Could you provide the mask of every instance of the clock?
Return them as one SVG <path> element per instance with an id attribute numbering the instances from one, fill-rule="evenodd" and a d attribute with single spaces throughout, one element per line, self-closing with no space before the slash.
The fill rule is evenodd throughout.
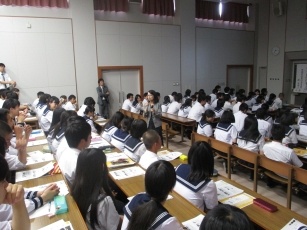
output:
<path id="1" fill-rule="evenodd" d="M 280 51 L 279 47 L 273 47 L 272 49 L 272 53 L 274 56 L 278 55 Z"/>

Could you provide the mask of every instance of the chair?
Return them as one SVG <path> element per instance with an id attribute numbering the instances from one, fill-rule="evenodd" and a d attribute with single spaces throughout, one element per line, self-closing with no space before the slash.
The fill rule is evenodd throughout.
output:
<path id="1" fill-rule="evenodd" d="M 227 160 L 227 168 L 228 172 L 227 172 L 229 180 L 230 178 L 231 180 L 231 151 L 232 145 L 228 144 L 228 143 L 217 140 L 213 138 L 210 138 L 210 144 L 212 148 L 215 153 L 215 154 L 224 159 Z"/>
<path id="2" fill-rule="evenodd" d="M 293 175 L 294 175 L 293 179 L 298 182 L 303 183 L 301 184 L 307 185 L 307 170 L 302 168 L 296 167 L 298 166 L 293 166 Z M 299 190 L 300 190 L 298 186 L 296 190 L 297 194 Z M 303 189 L 302 191 L 306 193 L 305 189 L 304 191 Z"/>
<path id="3" fill-rule="evenodd" d="M 168 148 L 168 136 L 169 132 L 168 134 L 169 130 L 169 126 L 168 123 L 164 122 L 162 122 L 162 130 L 165 134 L 165 136 L 166 142 L 165 140 L 166 144 L 166 148 Z"/>
<path id="4" fill-rule="evenodd" d="M 259 155 L 259 166 L 263 167 L 265 169 L 264 174 L 269 177 L 283 184 L 287 184 L 287 208 L 291 209 L 291 203 L 292 187 L 293 167 L 292 165 L 272 160 L 263 155 Z"/>
<path id="5" fill-rule="evenodd" d="M 202 141 L 206 142 L 210 144 L 210 137 L 205 136 L 200 134 L 196 132 L 192 132 L 191 137 L 191 145 L 192 145 L 197 141 Z"/>
<path id="6" fill-rule="evenodd" d="M 253 164 L 253 167 L 243 164 L 239 161 L 236 162 L 247 169 L 253 170 L 254 176 L 254 178 L 253 191 L 257 192 L 257 181 L 258 163 L 258 157 L 259 155 L 257 153 L 241 148 L 237 146 L 232 146 L 232 148 L 231 155 L 239 159 L 249 163 Z"/>

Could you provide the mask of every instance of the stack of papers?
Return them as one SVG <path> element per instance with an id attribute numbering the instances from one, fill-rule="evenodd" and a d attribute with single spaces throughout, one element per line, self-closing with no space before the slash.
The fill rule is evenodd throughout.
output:
<path id="1" fill-rule="evenodd" d="M 110 173 L 114 179 L 118 180 L 125 179 L 138 176 L 140 175 L 144 175 L 145 173 L 145 172 L 141 167 L 137 166 L 133 166 L 133 167 L 126 168 L 114 171 L 111 171 Z"/>
<path id="2" fill-rule="evenodd" d="M 23 171 L 16 172 L 16 177 L 15 181 L 17 182 L 24 181 L 41 177 L 46 174 L 54 168 L 52 161 L 44 166 L 43 167 L 31 170 Z"/>
<path id="3" fill-rule="evenodd" d="M 39 229 L 40 230 L 73 230 L 73 228 L 70 222 L 70 221 L 65 222 L 62 218 L 61 220 L 60 220 L 49 225 Z"/>
<path id="4" fill-rule="evenodd" d="M 128 156 L 123 153 L 119 153 L 113 152 L 114 153 L 110 153 L 106 154 L 107 158 L 107 164 L 108 168 L 114 168 L 119 167 L 130 166 L 135 164 L 135 162 L 131 160 Z"/>
<path id="5" fill-rule="evenodd" d="M 90 148 L 96 148 L 106 146 L 110 146 L 110 143 L 106 141 L 106 140 L 99 136 L 97 137 L 95 137 L 91 139 L 91 143 L 89 147 Z"/>
<path id="6" fill-rule="evenodd" d="M 49 161 L 53 161 L 54 159 L 53 155 L 50 153 L 44 153 L 40 151 L 33 151 L 28 153 L 29 157 L 27 157 L 27 165 L 35 164 Z"/>
<path id="7" fill-rule="evenodd" d="M 199 230 L 199 228 L 204 217 L 205 216 L 201 214 L 192 219 L 188 220 L 184 222 L 182 222 L 182 225 L 186 228 L 184 229 L 193 230 Z"/>
<path id="8" fill-rule="evenodd" d="M 224 199 L 232 197 L 237 195 L 243 193 L 243 190 L 236 187 L 222 180 L 218 180 L 220 181 L 215 182 L 217 189 L 218 201 L 224 200 Z"/>
<path id="9" fill-rule="evenodd" d="M 302 230 L 307 229 L 307 225 L 293 218 L 293 219 L 286 224 L 281 230 Z"/>
<path id="10" fill-rule="evenodd" d="M 221 203 L 225 204 L 229 204 L 230 205 L 235 206 L 241 209 L 247 206 L 252 204 L 255 197 L 251 196 L 250 195 L 246 193 L 241 193 L 243 194 L 240 194 L 230 198 L 227 198 L 221 201 Z"/>
<path id="11" fill-rule="evenodd" d="M 34 146 L 47 144 L 48 143 L 47 139 L 42 139 L 44 140 L 37 140 L 29 142 L 28 142 L 27 146 L 29 147 Z"/>
<path id="12" fill-rule="evenodd" d="M 183 154 L 179 152 L 171 152 L 167 150 L 161 150 L 163 151 L 159 151 L 157 154 L 161 160 L 171 161 L 177 158 Z"/>

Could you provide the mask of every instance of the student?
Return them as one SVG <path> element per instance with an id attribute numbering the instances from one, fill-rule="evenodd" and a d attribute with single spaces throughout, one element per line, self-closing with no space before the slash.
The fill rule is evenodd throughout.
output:
<path id="1" fill-rule="evenodd" d="M 208 137 L 212 137 L 213 135 L 213 130 L 211 124 L 214 120 L 215 116 L 215 114 L 213 110 L 208 109 L 208 110 L 205 111 L 201 120 L 198 125 L 197 132 L 197 133 Z"/>
<path id="2" fill-rule="evenodd" d="M 49 98 L 49 94 L 44 94 L 40 96 L 39 101 L 36 107 L 36 116 L 38 120 L 39 121 L 40 121 L 44 111 L 46 109 Z"/>
<path id="3" fill-rule="evenodd" d="M 61 95 L 60 98 L 60 103 L 61 107 L 65 109 L 65 108 L 67 101 L 67 96 L 65 95 Z"/>
<path id="4" fill-rule="evenodd" d="M 145 153 L 146 149 L 145 145 L 144 144 L 141 140 L 142 135 L 147 131 L 147 125 L 145 121 L 141 119 L 137 119 L 132 122 L 131 127 L 130 133 L 131 135 L 125 143 L 124 148 L 124 153 L 131 158 L 134 162 L 139 162 L 141 156 Z"/>
<path id="5" fill-rule="evenodd" d="M 217 189 L 215 183 L 209 178 L 213 176 L 214 164 L 214 158 L 211 147 L 208 143 L 199 141 L 194 143 L 191 147 L 188 153 L 188 164 L 180 164 L 176 169 L 177 181 L 174 190 L 189 201 L 194 205 L 202 210 L 208 210 L 213 208 L 218 204 L 217 193 Z"/>
<path id="6" fill-rule="evenodd" d="M 174 96 L 178 94 L 177 93 L 175 90 L 174 93 L 173 91 L 171 95 L 168 95 L 170 99 L 170 103 L 172 103 L 174 100 Z"/>
<path id="7" fill-rule="evenodd" d="M 94 121 L 93 121 L 95 118 L 95 108 L 91 106 L 87 106 L 84 112 L 83 117 L 86 121 L 91 127 L 91 132 L 96 133 L 97 133 L 97 129 L 95 128 Z"/>
<path id="8" fill-rule="evenodd" d="M 261 95 L 260 95 L 256 98 L 256 102 L 252 107 L 252 111 L 254 114 L 257 110 L 257 109 L 261 108 L 261 107 L 264 102 L 264 97 Z"/>
<path id="9" fill-rule="evenodd" d="M 55 129 L 55 128 L 60 122 L 61 114 L 66 110 L 64 109 L 65 108 L 59 107 L 55 109 L 53 113 L 52 119 L 49 130 L 48 129 L 49 133 L 47 137 L 47 140 L 50 147 L 52 146 L 53 138 L 54 140 L 53 136 Z"/>
<path id="10" fill-rule="evenodd" d="M 51 151 L 56 154 L 57 161 L 58 159 L 59 161 L 58 152 L 62 152 L 61 151 L 57 151 L 59 146 L 62 141 L 63 137 L 65 139 L 65 137 L 64 136 L 67 125 L 67 121 L 69 117 L 73 116 L 77 116 L 76 112 L 74 111 L 68 111 L 64 110 L 60 116 L 60 122 L 54 127 L 54 131 L 52 136 L 52 140 Z M 66 140 L 65 141 L 67 147 L 67 143 Z M 64 145 L 63 143 L 62 145 Z"/>
<path id="11" fill-rule="evenodd" d="M 233 107 L 231 103 L 231 99 L 230 94 L 225 94 L 224 97 L 224 104 L 223 109 L 226 110 L 232 110 Z"/>
<path id="12" fill-rule="evenodd" d="M 9 174 L 9 167 L 5 159 L 0 155 L 0 217 L 1 215 L 0 222 L 0 229 L 17 229 L 30 230 L 30 222 L 29 217 L 25 203 L 24 194 L 24 190 L 22 186 L 15 184 L 11 184 L 7 182 L 7 178 Z M 1 205 L 7 206 L 5 207 Z"/>
<path id="13" fill-rule="evenodd" d="M 242 103 L 239 108 L 239 111 L 238 112 L 234 114 L 235 121 L 236 122 L 232 124 L 236 127 L 236 129 L 239 133 L 243 128 L 244 124 L 244 121 L 247 116 L 248 105 L 244 103 Z"/>
<path id="14" fill-rule="evenodd" d="M 237 113 L 240 109 L 239 108 L 242 103 L 245 103 L 245 96 L 240 94 L 238 94 L 236 98 L 236 102 L 237 101 L 235 105 L 234 104 L 232 111 L 233 109 L 233 114 Z"/>
<path id="15" fill-rule="evenodd" d="M 195 104 L 191 109 L 189 113 L 188 118 L 196 120 L 196 122 L 200 122 L 202 115 L 205 111 L 204 105 L 206 104 L 206 95 L 202 94 L 199 94 L 198 99 L 198 100 Z"/>
<path id="16" fill-rule="evenodd" d="M 191 96 L 192 102 L 192 108 L 194 106 L 197 101 L 197 99 L 195 95 L 193 95 Z"/>
<path id="17" fill-rule="evenodd" d="M 142 102 L 141 96 L 138 94 L 136 95 L 131 107 L 131 112 L 140 114 L 142 110 L 143 107 Z"/>
<path id="18" fill-rule="evenodd" d="M 259 108 L 256 112 L 256 116 L 258 124 L 258 129 L 261 135 L 266 138 L 270 138 L 271 136 L 271 129 L 272 125 L 269 122 L 265 121 L 265 110 L 263 108 Z"/>
<path id="19" fill-rule="evenodd" d="M 90 125 L 86 122 L 84 118 L 77 116 L 68 118 L 69 124 L 65 132 L 65 136 L 67 143 L 69 147 L 62 155 L 58 160 L 58 164 L 63 174 L 71 186 L 73 184 L 75 177 L 75 172 L 77 161 L 78 156 L 80 152 L 89 146 L 91 142 L 91 129 Z"/>
<path id="20" fill-rule="evenodd" d="M 123 102 L 122 107 L 123 111 L 124 110 L 130 111 L 131 109 L 133 99 L 133 95 L 132 93 L 128 93 L 126 97 L 127 99 Z"/>
<path id="21" fill-rule="evenodd" d="M 44 132 L 46 137 L 48 136 L 50 127 L 51 125 L 53 115 L 53 111 L 55 110 L 59 103 L 59 99 L 57 97 L 53 96 L 52 96 L 48 102 L 48 104 L 43 113 L 40 121 L 41 127 L 42 128 Z"/>
<path id="22" fill-rule="evenodd" d="M 218 91 L 215 89 L 213 89 L 211 95 L 210 93 L 211 101 L 211 105 L 212 103 L 212 102 L 216 100 L 217 96 L 218 95 L 216 95 Z"/>
<path id="23" fill-rule="evenodd" d="M 113 194 L 108 183 L 108 168 L 106 162 L 106 155 L 100 149 L 90 148 L 91 149 L 86 149 L 81 152 L 78 157 L 76 167 L 76 178 L 79 178 L 73 182 L 71 192 L 72 190 L 72 195 L 77 204 L 82 216 L 86 222 L 88 229 L 106 229 L 115 230 L 120 228 L 121 224 L 121 219 L 115 208 L 113 200 L 114 200 Z M 100 175 L 97 177 L 92 175 Z"/>
<path id="24" fill-rule="evenodd" d="M 270 123 L 272 127 L 273 123 L 273 118 L 268 114 L 269 110 L 269 106 L 265 103 L 261 105 L 261 108 L 264 109 L 265 113 L 264 118 L 264 120 Z M 278 114 L 282 115 L 281 114 L 284 112 L 278 110 L 276 111 L 276 115 L 275 119 L 276 118 L 279 116 Z"/>
<path id="25" fill-rule="evenodd" d="M 253 230 L 254 228 L 247 215 L 240 209 L 234 206 L 233 206 L 226 204 L 220 204 L 213 209 L 208 212 L 204 218 L 200 226 L 199 230 L 234 230 Z"/>
<path id="26" fill-rule="evenodd" d="M 6 73 L 5 69 L 5 65 L 2 63 L 0 63 L 0 89 L 8 89 L 12 87 L 15 87 L 16 86 L 16 82 L 12 80 L 11 79 L 7 73 Z"/>
<path id="27" fill-rule="evenodd" d="M 217 93 L 217 97 L 211 104 L 211 105 L 213 108 L 217 107 L 217 103 L 218 99 L 220 99 L 224 100 L 224 93 L 219 92 Z"/>
<path id="28" fill-rule="evenodd" d="M 75 95 L 71 95 L 68 97 L 68 101 L 65 106 L 65 109 L 68 110 L 76 111 L 76 97 Z"/>
<path id="29" fill-rule="evenodd" d="M 215 139 L 231 144 L 236 143 L 237 131 L 234 125 L 231 124 L 235 122 L 235 119 L 231 111 L 225 111 L 222 116 L 219 122 L 216 127 L 214 134 Z"/>
<path id="30" fill-rule="evenodd" d="M 236 90 L 234 88 L 230 88 L 229 94 L 230 96 L 232 101 L 235 101 L 236 99 Z"/>
<path id="31" fill-rule="evenodd" d="M 246 104 L 248 105 L 249 109 L 252 109 L 253 106 L 256 102 L 256 98 L 255 100 L 256 96 L 255 93 L 251 91 L 251 93 L 250 91 L 245 101 Z"/>
<path id="32" fill-rule="evenodd" d="M 148 130 L 142 135 L 144 146 L 145 144 L 146 149 L 145 153 L 140 157 L 139 165 L 145 169 L 146 169 L 154 162 L 159 160 L 159 156 L 158 158 L 157 153 L 160 150 L 161 146 L 161 140 L 159 137 L 158 133 L 154 130 Z"/>
<path id="33" fill-rule="evenodd" d="M 102 136 L 106 141 L 111 142 L 111 137 L 114 133 L 116 130 L 120 128 L 121 121 L 123 120 L 124 116 L 124 114 L 118 111 L 117 111 L 106 124 L 103 132 L 101 136 Z"/>
<path id="34" fill-rule="evenodd" d="M 143 107 L 143 111 L 146 107 L 147 109 L 148 103 L 148 94 L 146 91 L 143 95 L 143 102 L 142 100 Z"/>
<path id="35" fill-rule="evenodd" d="M 192 103 L 192 99 L 189 98 L 185 100 L 184 105 L 183 103 L 179 110 L 178 115 L 179 116 L 184 117 L 188 117 L 188 115 L 191 109 Z"/>
<path id="36" fill-rule="evenodd" d="M 178 112 L 181 107 L 181 105 L 182 97 L 180 95 L 182 94 L 177 94 L 175 95 L 174 96 L 174 101 L 170 103 L 172 104 L 169 105 L 168 111 L 167 109 L 167 113 L 175 115 L 178 115 Z"/>
<path id="37" fill-rule="evenodd" d="M 183 229 L 180 224 L 176 218 L 171 216 L 168 212 L 163 206 L 163 204 L 166 200 L 168 195 L 172 190 L 176 182 L 176 176 L 174 168 L 171 163 L 164 161 L 157 161 L 150 166 L 146 171 L 145 176 L 145 187 L 146 193 L 141 193 L 137 195 L 125 206 L 124 211 L 124 217 L 122 226 L 121 230 L 147 229 L 166 230 L 172 230 Z"/>
<path id="38" fill-rule="evenodd" d="M 260 96 L 262 96 L 264 100 L 264 101 L 268 101 L 269 100 L 269 96 L 267 95 L 268 93 L 267 88 L 263 88 L 262 87 Z"/>
<path id="39" fill-rule="evenodd" d="M 95 100 L 91 97 L 87 97 L 86 99 L 85 97 L 84 103 L 79 109 L 77 113 L 79 117 L 80 116 L 83 117 L 84 115 L 85 109 L 89 106 L 93 108 L 95 108 L 95 104 L 96 104 Z"/>
<path id="40" fill-rule="evenodd" d="M 215 115 L 216 117 L 220 118 L 224 112 L 223 106 L 224 106 L 225 101 L 222 99 L 218 99 L 217 101 L 217 105 L 214 109 Z"/>
<path id="41" fill-rule="evenodd" d="M 285 136 L 282 141 L 283 144 L 287 145 L 292 148 L 296 146 L 298 143 L 296 132 L 291 126 L 292 125 L 295 123 L 295 114 L 288 111 L 282 115 L 280 120 L 281 124 L 285 127 Z"/>
<path id="42" fill-rule="evenodd" d="M 121 122 L 121 127 L 114 132 L 111 137 L 111 144 L 115 146 L 117 148 L 122 151 L 124 151 L 124 147 L 125 143 L 129 138 L 130 136 L 129 131 L 130 133 L 131 124 L 133 120 L 133 119 L 129 117 L 125 117 Z"/>
<path id="43" fill-rule="evenodd" d="M 205 110 L 205 111 L 209 109 L 211 110 L 215 110 L 214 109 L 211 105 L 211 96 L 207 95 L 205 97 L 206 102 L 204 106 Z"/>
<path id="44" fill-rule="evenodd" d="M 162 112 L 166 113 L 168 109 L 170 104 L 170 100 L 169 96 L 165 96 L 164 99 L 163 104 L 161 106 Z"/>
<path id="45" fill-rule="evenodd" d="M 190 98 L 191 94 L 191 90 L 189 89 L 188 88 L 185 92 L 184 96 L 182 100 L 182 103 L 185 103 L 185 100 L 189 98 Z"/>
<path id="46" fill-rule="evenodd" d="M 39 98 L 45 93 L 41 91 L 40 90 L 37 94 L 37 97 L 32 104 L 32 110 L 35 111 L 37 106 L 39 102 Z"/>
<path id="47" fill-rule="evenodd" d="M 304 119 L 300 121 L 299 126 L 299 135 L 307 136 L 307 110 L 304 114 Z"/>
<path id="48" fill-rule="evenodd" d="M 24 124 L 25 114 L 23 113 L 19 113 L 20 102 L 18 100 L 14 99 L 6 99 L 4 103 L 3 104 L 2 108 L 9 110 L 10 114 L 10 115 L 14 120 L 15 118 L 15 123 L 17 123 Z"/>

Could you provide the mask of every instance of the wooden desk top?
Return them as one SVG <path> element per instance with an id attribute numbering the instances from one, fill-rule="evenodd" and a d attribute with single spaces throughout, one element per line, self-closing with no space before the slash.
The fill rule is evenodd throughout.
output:
<path id="1" fill-rule="evenodd" d="M 189 126 L 194 126 L 196 124 L 196 120 L 183 117 L 181 117 L 179 116 L 166 113 L 162 113 L 162 115 L 161 120 L 165 120 L 173 122 L 184 125 Z"/>

